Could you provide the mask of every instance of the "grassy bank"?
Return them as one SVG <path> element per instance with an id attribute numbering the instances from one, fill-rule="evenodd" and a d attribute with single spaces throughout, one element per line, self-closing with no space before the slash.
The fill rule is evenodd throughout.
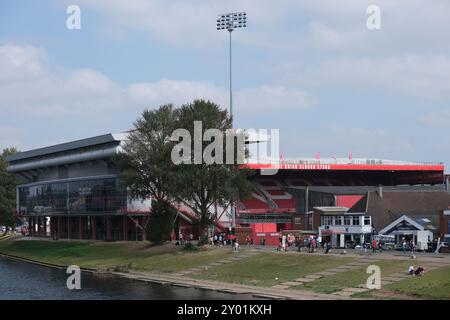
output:
<path id="1" fill-rule="evenodd" d="M 397 298 L 402 299 L 406 298 L 431 299 L 450 299 L 450 267 L 443 267 L 426 273 L 423 277 L 416 277 L 412 276 L 403 280 L 385 286 L 380 290 L 370 291 L 370 292 L 358 295 L 358 297 L 367 298 L 377 298 L 384 299 L 388 298 L 393 299 Z"/>
<path id="2" fill-rule="evenodd" d="M 341 290 L 345 288 L 355 287 L 366 282 L 370 274 L 367 273 L 367 266 L 372 265 L 376 265 L 380 267 L 382 278 L 398 272 L 406 272 L 410 263 L 408 261 L 398 260 L 382 260 L 378 261 L 369 261 L 366 266 L 359 267 L 345 272 L 341 272 L 335 275 L 316 280 L 316 281 L 296 287 L 296 289 L 307 290 L 311 290 L 318 293 L 333 293 Z M 418 261 L 416 262 L 420 264 L 422 262 Z"/>
<path id="3" fill-rule="evenodd" d="M 138 242 L 88 242 L 66 241 L 39 241 L 5 239 L 0 241 L 0 252 L 49 263 L 64 265 L 78 265 L 82 267 L 112 270 L 129 270 L 166 273 L 172 273 L 197 267 L 202 271 L 187 275 L 197 279 L 258 286 L 269 287 L 340 266 L 361 258 L 357 256 L 303 254 L 271 252 L 267 251 L 225 264 L 211 266 L 211 263 L 235 256 L 228 248 L 206 248 L 193 252 L 188 252 L 177 246 L 171 245 L 153 246 L 148 243 Z M 382 285 L 382 289 L 356 295 L 356 297 L 375 299 L 450 299 L 450 266 L 440 268 L 426 273 L 424 277 L 413 277 L 386 285 Z M 363 266 L 322 278 L 290 289 L 308 290 L 318 293 L 331 293 L 365 283 L 369 275 L 366 271 L 368 266 Z M 406 272 L 411 261 L 404 259 L 392 259 L 386 257 L 377 261 L 367 261 L 367 265 L 374 264 L 380 266 L 382 278 L 398 272 Z M 419 258 L 413 263 L 428 265 Z"/>
<path id="4" fill-rule="evenodd" d="M 309 274 L 313 274 L 336 266 L 351 262 L 352 258 L 336 256 L 325 256 L 288 254 L 272 252 L 268 252 L 230 264 L 211 268 L 194 277 L 201 279 L 212 280 L 250 285 L 265 286 L 271 286 L 302 277 Z"/>
<path id="5" fill-rule="evenodd" d="M 225 249 L 216 249 L 212 250 L 204 249 L 194 252 L 185 252 L 180 247 L 171 245 L 153 246 L 148 243 L 136 242 L 86 242 L 34 241 L 22 241 L 4 240 L 0 242 L 0 252 L 49 263 L 64 265 L 78 265 L 82 267 L 114 270 L 127 268 L 139 271 L 164 272 L 172 272 L 201 266 L 231 256 L 230 250 Z"/>

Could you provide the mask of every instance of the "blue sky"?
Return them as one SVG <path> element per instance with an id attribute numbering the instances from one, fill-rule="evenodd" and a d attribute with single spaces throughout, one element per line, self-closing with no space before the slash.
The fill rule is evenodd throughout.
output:
<path id="1" fill-rule="evenodd" d="M 280 128 L 280 150 L 288 157 L 304 156 L 314 157 L 318 151 L 324 157 L 335 155 L 345 157 L 351 152 L 353 157 L 450 162 L 450 55 L 449 22 L 450 2 L 443 0 L 428 1 L 424 0 L 373 1 L 357 0 L 332 1 L 328 0 L 294 1 L 210 1 L 190 0 L 154 1 L 134 0 L 62 1 L 2 0 L 0 5 L 0 148 L 15 146 L 23 150 L 100 134 L 128 130 L 144 108 L 153 108 L 164 103 L 182 104 L 196 98 L 208 98 L 228 107 L 228 33 L 215 30 L 216 14 L 245 10 L 248 15 L 248 28 L 233 32 L 235 112 L 236 126 L 244 128 Z M 81 30 L 67 30 L 66 25 L 66 9 L 71 3 L 81 7 Z M 372 3 L 381 8 L 381 30 L 368 30 L 366 9 Z"/>

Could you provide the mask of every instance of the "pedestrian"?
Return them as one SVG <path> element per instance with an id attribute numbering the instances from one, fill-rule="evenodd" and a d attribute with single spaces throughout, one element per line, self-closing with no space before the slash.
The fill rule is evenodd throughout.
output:
<path id="1" fill-rule="evenodd" d="M 376 253 L 377 247 L 377 242 L 374 238 L 372 241 L 372 252 L 375 253 Z"/>
<path id="2" fill-rule="evenodd" d="M 179 233 L 179 240 L 181 245 L 183 245 L 184 244 L 183 235 L 181 231 Z"/>
<path id="3" fill-rule="evenodd" d="M 414 275 L 416 276 L 420 276 L 424 275 L 425 271 L 425 270 L 420 264 L 416 270 L 415 269 Z"/>
<path id="4" fill-rule="evenodd" d="M 239 252 L 240 246 L 238 241 L 236 238 L 234 246 L 236 252 Z"/>
<path id="5" fill-rule="evenodd" d="M 318 250 L 320 248 L 322 248 L 322 239 L 319 235 L 319 237 L 317 237 L 317 246 Z"/>
<path id="6" fill-rule="evenodd" d="M 403 238 L 402 248 L 403 252 L 403 254 L 406 254 L 407 244 L 405 238 Z"/>
<path id="7" fill-rule="evenodd" d="M 312 238 L 311 243 L 311 249 L 313 253 L 314 251 L 315 247 L 316 249 L 317 244 L 316 240 L 314 239 L 316 238 Z"/>
<path id="8" fill-rule="evenodd" d="M 411 265 L 408 270 L 408 274 L 410 275 L 414 275 L 415 271 L 413 266 Z"/>
<path id="9" fill-rule="evenodd" d="M 331 248 L 331 244 L 328 242 L 327 241 L 324 245 L 325 249 L 325 254 L 328 254 Z"/>

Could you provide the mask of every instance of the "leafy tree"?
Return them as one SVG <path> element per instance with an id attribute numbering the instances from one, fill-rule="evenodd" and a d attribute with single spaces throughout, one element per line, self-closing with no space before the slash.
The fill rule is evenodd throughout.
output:
<path id="1" fill-rule="evenodd" d="M 194 121 L 202 121 L 202 137 L 206 129 L 217 129 L 223 136 L 231 127 L 231 121 L 226 110 L 222 110 L 213 102 L 196 99 L 193 103 L 184 105 L 177 109 L 170 105 L 164 105 L 156 110 L 146 110 L 134 125 L 134 130 L 129 133 L 127 141 L 123 144 L 123 151 L 116 157 L 116 162 L 131 197 L 142 199 L 152 198 L 154 202 L 148 227 L 149 235 L 153 241 L 158 242 L 166 240 L 168 227 L 173 228 L 173 210 L 171 203 L 175 200 L 183 203 L 190 207 L 197 217 L 201 236 L 215 218 L 211 209 L 214 204 L 229 206 L 238 199 L 243 199 L 250 194 L 252 187 L 247 178 L 248 172 L 242 169 L 236 164 L 204 164 L 174 163 L 172 157 L 174 148 L 179 142 L 174 138 L 173 134 L 176 129 L 184 129 L 190 136 L 194 137 Z M 183 159 L 194 160 L 194 152 L 187 152 Z M 210 142 L 201 142 L 203 151 Z M 210 153 L 215 156 L 218 151 L 214 150 Z M 236 155 L 238 146 L 234 150 Z"/>
<path id="2" fill-rule="evenodd" d="M 215 219 L 212 208 L 215 203 L 224 207 L 232 205 L 239 199 L 245 199 L 251 194 L 252 186 L 247 177 L 250 172 L 241 168 L 236 162 L 237 148 L 237 143 L 234 149 L 234 163 L 225 165 L 226 155 L 217 155 L 223 157 L 223 164 L 207 164 L 203 161 L 201 164 L 195 163 L 194 155 L 193 151 L 190 155 L 191 160 L 176 167 L 176 189 L 177 193 L 172 195 L 178 200 L 184 203 L 191 208 L 198 218 L 201 238 L 202 241 L 206 241 L 205 233 L 206 229 Z M 222 133 L 222 137 L 226 135 L 231 127 L 231 120 L 226 110 L 221 110 L 219 106 L 211 101 L 196 100 L 192 103 L 181 106 L 178 117 L 178 127 L 183 128 L 189 131 L 191 137 L 194 137 L 194 121 L 201 121 L 202 125 L 202 137 L 207 129 L 217 129 Z M 216 140 L 217 136 L 209 141 L 202 141 L 202 150 L 208 150 L 207 146 Z M 216 157 L 217 150 L 212 150 L 212 155 Z M 226 144 L 226 139 L 223 139 L 222 143 Z M 224 145 L 223 150 L 227 150 Z"/>
<path id="3" fill-rule="evenodd" d="M 173 106 L 169 104 L 160 106 L 157 110 L 145 110 L 134 124 L 134 130 L 129 133 L 126 141 L 123 146 L 123 151 L 118 154 L 115 160 L 121 174 L 122 180 L 128 188 L 128 193 L 132 198 L 143 199 L 152 198 L 154 202 L 152 205 L 152 210 L 150 220 L 147 226 L 148 231 L 154 231 L 154 225 L 161 225 L 157 220 L 161 218 L 164 221 L 170 221 L 162 218 L 165 214 L 169 216 L 173 213 L 169 206 L 171 190 L 173 183 L 173 169 L 174 165 L 170 160 L 171 151 L 174 144 L 170 139 L 171 134 L 175 128 L 176 118 L 175 112 Z M 167 239 L 164 234 L 165 226 L 162 231 L 154 234 L 165 238 L 159 238 L 152 236 L 153 241 L 160 242 Z M 173 220 L 170 226 L 173 227 Z"/>
<path id="4" fill-rule="evenodd" d="M 15 226 L 16 220 L 14 215 L 14 211 L 16 204 L 16 188 L 17 182 L 15 177 L 11 174 L 6 171 L 7 165 L 5 158 L 6 157 L 15 153 L 17 153 L 17 149 L 13 148 L 8 148 L 3 150 L 0 159 L 0 225 L 11 227 Z"/>
<path id="5" fill-rule="evenodd" d="M 171 233 L 173 229 L 174 221 L 177 212 L 174 207 L 167 202 L 163 201 L 154 201 L 152 205 L 152 212 L 149 218 L 149 222 L 147 225 L 147 239 L 152 242 L 159 244 L 165 240 L 169 239 Z"/>

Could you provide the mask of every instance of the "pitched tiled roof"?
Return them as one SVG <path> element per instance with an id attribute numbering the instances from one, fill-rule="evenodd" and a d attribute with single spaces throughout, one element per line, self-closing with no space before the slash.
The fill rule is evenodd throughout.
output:
<path id="1" fill-rule="evenodd" d="M 412 191 L 406 192 L 383 192 L 381 198 L 378 192 L 370 191 L 348 211 L 351 212 L 368 212 L 372 217 L 372 221 L 374 228 L 378 231 L 385 227 L 392 222 L 403 215 L 406 215 L 412 218 L 426 218 L 430 220 L 434 226 L 439 227 L 439 218 L 440 210 L 450 209 L 450 193 L 444 192 L 416 192 Z"/>

